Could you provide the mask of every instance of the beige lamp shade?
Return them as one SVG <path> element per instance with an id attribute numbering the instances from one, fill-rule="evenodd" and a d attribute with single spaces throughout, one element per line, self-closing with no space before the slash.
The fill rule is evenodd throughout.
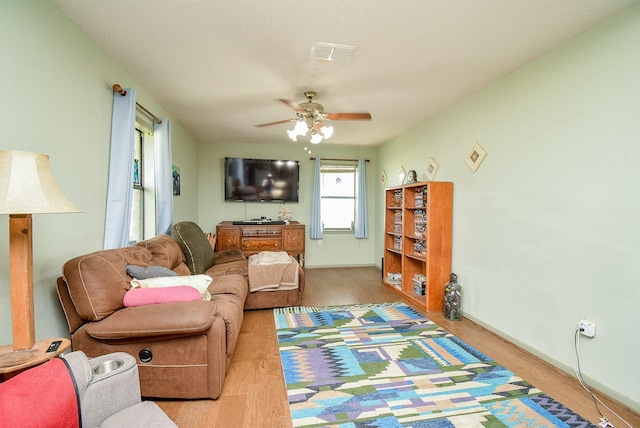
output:
<path id="1" fill-rule="evenodd" d="M 80 212 L 64 195 L 60 189 L 53 175 L 47 155 L 32 152 L 4 150 L 0 152 L 0 214 L 64 213 Z"/>

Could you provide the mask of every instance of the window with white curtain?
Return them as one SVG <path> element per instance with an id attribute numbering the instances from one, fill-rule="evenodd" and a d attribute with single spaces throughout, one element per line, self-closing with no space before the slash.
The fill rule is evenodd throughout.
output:
<path id="1" fill-rule="evenodd" d="M 323 163 L 320 170 L 321 188 L 321 205 L 322 221 L 325 230 L 353 230 L 355 217 L 356 173 L 357 169 L 356 166 L 344 165 L 334 165 Z"/>

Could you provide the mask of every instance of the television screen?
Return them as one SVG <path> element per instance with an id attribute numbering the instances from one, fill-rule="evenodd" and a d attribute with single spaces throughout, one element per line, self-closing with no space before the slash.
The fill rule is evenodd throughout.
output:
<path id="1" fill-rule="evenodd" d="M 284 202 L 298 202 L 299 168 L 299 162 L 294 160 L 270 160 L 264 159 L 230 158 L 226 157 L 224 162 L 225 176 L 225 201 Z"/>

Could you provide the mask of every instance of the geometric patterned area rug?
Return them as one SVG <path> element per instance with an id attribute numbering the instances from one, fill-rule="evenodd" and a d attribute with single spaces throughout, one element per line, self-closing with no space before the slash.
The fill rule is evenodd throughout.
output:
<path id="1" fill-rule="evenodd" d="M 398 302 L 391 303 L 322 307 L 295 307 L 274 309 L 280 353 L 294 427 L 591 427 L 591 423 L 554 400 L 530 384 L 449 333 L 407 305 Z"/>

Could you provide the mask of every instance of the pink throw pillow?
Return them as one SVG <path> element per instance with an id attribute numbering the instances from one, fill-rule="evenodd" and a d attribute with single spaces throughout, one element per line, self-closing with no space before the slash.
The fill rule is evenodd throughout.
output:
<path id="1" fill-rule="evenodd" d="M 201 300 L 200 292 L 196 288 L 189 286 L 184 285 L 161 288 L 139 288 L 131 289 L 125 294 L 123 303 L 125 307 L 129 307 L 163 303 Z"/>

